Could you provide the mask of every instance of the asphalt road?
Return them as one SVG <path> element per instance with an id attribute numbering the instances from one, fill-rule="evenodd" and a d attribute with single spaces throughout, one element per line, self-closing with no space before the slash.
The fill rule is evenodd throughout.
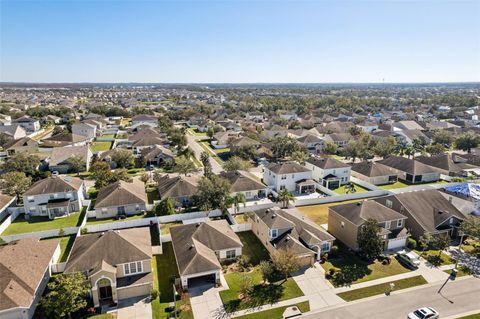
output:
<path id="1" fill-rule="evenodd" d="M 418 308 L 426 306 L 432 307 L 440 312 L 440 318 L 443 318 L 471 311 L 478 310 L 480 313 L 480 279 L 476 278 L 470 278 L 453 281 L 449 281 L 442 290 L 441 294 L 436 293 L 441 285 L 441 284 L 413 290 L 402 293 L 394 293 L 390 296 L 386 296 L 361 302 L 356 302 L 340 307 L 303 316 L 302 318 L 315 319 L 363 319 L 367 318 L 372 319 L 386 319 L 407 318 L 408 313 Z"/>
<path id="2" fill-rule="evenodd" d="M 187 139 L 187 143 L 190 148 L 192 149 L 195 154 L 195 156 L 199 161 L 201 153 L 205 150 L 197 143 L 197 139 L 196 137 L 192 135 L 187 133 L 186 135 Z M 217 174 L 223 171 L 223 169 L 220 164 L 211 157 L 209 158 L 212 168 L 212 173 Z"/>

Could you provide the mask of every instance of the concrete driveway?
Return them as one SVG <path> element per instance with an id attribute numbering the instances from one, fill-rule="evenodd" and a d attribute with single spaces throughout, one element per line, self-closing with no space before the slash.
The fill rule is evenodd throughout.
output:
<path id="1" fill-rule="evenodd" d="M 139 298 L 134 298 L 123 300 L 118 303 L 117 312 L 117 319 L 152 319 L 152 313 L 151 304 L 149 298 L 141 297 Z"/>

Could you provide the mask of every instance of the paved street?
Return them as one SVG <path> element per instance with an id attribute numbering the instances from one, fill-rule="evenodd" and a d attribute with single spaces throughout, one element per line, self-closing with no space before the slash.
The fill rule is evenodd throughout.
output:
<path id="1" fill-rule="evenodd" d="M 442 291 L 442 295 L 437 293 L 441 283 L 431 286 L 423 288 L 413 288 L 406 292 L 393 293 L 390 297 L 384 296 L 374 297 L 365 301 L 352 302 L 348 305 L 337 307 L 333 307 L 328 310 L 306 315 L 301 318 L 318 319 L 362 319 L 366 318 L 373 319 L 387 318 L 391 319 L 400 318 L 405 318 L 408 313 L 417 308 L 425 306 L 430 306 L 439 311 L 442 317 L 450 316 L 461 313 L 477 310 L 480 312 L 480 304 L 479 300 L 480 290 L 480 279 L 475 278 L 459 279 L 453 282 L 449 281 Z"/>
<path id="2" fill-rule="evenodd" d="M 200 160 L 200 156 L 204 149 L 198 144 L 196 140 L 202 137 L 196 137 L 190 134 L 186 134 L 188 146 L 193 150 L 197 159 Z M 211 157 L 209 159 L 211 164 L 213 173 L 217 174 L 223 171 L 223 169 L 220 164 Z"/>

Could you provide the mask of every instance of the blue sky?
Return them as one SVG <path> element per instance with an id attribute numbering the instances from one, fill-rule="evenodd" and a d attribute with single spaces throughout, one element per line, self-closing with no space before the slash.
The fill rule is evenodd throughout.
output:
<path id="1" fill-rule="evenodd" d="M 218 0 L 214 1 L 124 1 L 120 0 L 46 1 L 0 0 L 0 81 L 59 82 L 382 82 L 429 82 L 480 81 L 480 1 L 443 0 L 419 1 L 342 1 L 267 1 Z"/>

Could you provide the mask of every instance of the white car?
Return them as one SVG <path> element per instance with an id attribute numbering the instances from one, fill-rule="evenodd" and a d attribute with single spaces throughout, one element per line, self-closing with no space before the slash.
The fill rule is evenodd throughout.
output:
<path id="1" fill-rule="evenodd" d="M 398 258 L 400 262 L 402 262 L 408 266 L 412 267 L 413 268 L 418 268 L 420 264 L 420 261 L 418 257 L 415 253 L 411 252 L 408 252 L 408 253 L 404 250 L 401 251 L 397 253 L 397 258 Z"/>
<path id="2" fill-rule="evenodd" d="M 408 315 L 408 319 L 438 319 L 439 317 L 439 313 L 434 309 L 430 307 L 423 307 L 412 312 Z"/>

